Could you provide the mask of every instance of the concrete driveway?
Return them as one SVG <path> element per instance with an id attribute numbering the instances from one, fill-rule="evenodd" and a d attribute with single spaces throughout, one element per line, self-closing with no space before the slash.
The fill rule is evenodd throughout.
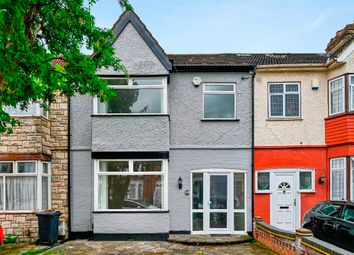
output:
<path id="1" fill-rule="evenodd" d="M 200 255 L 218 255 L 216 254 L 225 255 L 229 254 L 238 255 L 236 254 L 245 255 L 251 255 L 255 254 L 260 255 L 265 255 L 274 254 L 261 246 L 257 243 L 248 243 L 228 245 L 207 246 L 200 246 L 188 245 L 159 241 L 98 241 L 77 240 L 73 241 L 69 241 L 52 249 L 43 254 L 51 255 L 58 254 L 82 254 L 89 255 L 98 254 L 136 255 L 185 255 L 189 254 Z"/>

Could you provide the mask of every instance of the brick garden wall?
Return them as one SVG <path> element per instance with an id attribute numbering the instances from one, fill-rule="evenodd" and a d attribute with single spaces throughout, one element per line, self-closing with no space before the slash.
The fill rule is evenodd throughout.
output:
<path id="1" fill-rule="evenodd" d="M 56 211 L 59 210 L 62 214 L 60 218 L 67 231 L 68 213 L 68 156 L 67 152 L 68 140 L 68 102 L 66 97 L 58 96 L 55 103 L 51 103 L 49 119 L 37 116 L 27 117 L 18 117 L 21 124 L 13 129 L 13 134 L 4 134 L 0 136 L 0 160 L 47 160 L 51 162 L 51 209 Z M 5 229 L 5 235 L 9 235 L 18 236 L 20 241 L 35 241 L 38 237 L 38 224 L 35 212 L 31 213 L 0 213 L 0 225 Z"/>

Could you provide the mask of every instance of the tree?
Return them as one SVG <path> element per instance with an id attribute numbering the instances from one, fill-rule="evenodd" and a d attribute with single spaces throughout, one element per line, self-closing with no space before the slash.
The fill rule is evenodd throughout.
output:
<path id="1" fill-rule="evenodd" d="M 1 54 L 0 63 L 0 134 L 5 132 L 12 133 L 12 127 L 19 123 L 4 111 L 3 106 L 19 106 L 25 110 L 31 102 L 40 102 L 44 108 L 48 108 L 48 104 L 54 101 L 57 93 L 72 97 L 75 93 L 97 95 L 103 101 L 110 99 L 115 93 L 96 73 L 97 69 L 111 67 L 115 70 L 126 71 L 121 61 L 116 56 L 111 44 L 114 39 L 111 31 L 97 27 L 94 18 L 90 12 L 90 8 L 97 0 L 89 0 L 86 7 L 83 0 L 21 0 L 17 1 L 7 0 L 0 0 L 0 50 Z M 128 0 L 117 1 L 126 10 L 133 9 Z M 89 57 L 82 52 L 83 47 L 93 52 Z M 60 60 L 61 64 L 52 64 L 55 59 Z"/>

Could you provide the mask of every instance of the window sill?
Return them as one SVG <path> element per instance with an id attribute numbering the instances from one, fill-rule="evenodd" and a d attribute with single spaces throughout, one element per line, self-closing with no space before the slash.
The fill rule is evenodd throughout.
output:
<path id="1" fill-rule="evenodd" d="M 239 119 L 220 119 L 217 118 L 213 119 L 202 119 L 200 120 L 204 122 L 205 120 L 206 122 L 211 121 L 236 121 L 237 122 L 241 120 Z"/>
<path id="2" fill-rule="evenodd" d="M 140 116 L 138 117 L 145 116 L 149 117 L 158 116 L 169 116 L 169 114 L 165 113 L 159 113 L 143 114 L 139 113 L 129 114 L 120 114 L 116 113 L 114 114 L 92 114 L 91 117 L 133 117 Z"/>
<path id="3" fill-rule="evenodd" d="M 100 210 L 98 211 L 93 211 L 94 214 L 114 214 L 131 213 L 169 213 L 169 210 Z"/>
<path id="4" fill-rule="evenodd" d="M 267 118 L 266 121 L 302 121 L 303 119 L 299 117 L 297 117 L 291 118 L 293 117 L 285 118 L 286 117 L 282 118 L 278 117 L 280 118 L 275 118 L 271 117 L 273 118 Z"/>

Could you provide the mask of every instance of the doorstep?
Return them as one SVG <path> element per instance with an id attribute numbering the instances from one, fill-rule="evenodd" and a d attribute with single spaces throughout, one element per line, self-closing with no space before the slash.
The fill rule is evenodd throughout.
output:
<path id="1" fill-rule="evenodd" d="M 168 238 L 169 242 L 186 244 L 191 245 L 209 245 L 230 244 L 245 243 L 253 240 L 253 238 L 246 234 L 244 235 L 202 235 L 174 234 L 170 234 Z"/>

